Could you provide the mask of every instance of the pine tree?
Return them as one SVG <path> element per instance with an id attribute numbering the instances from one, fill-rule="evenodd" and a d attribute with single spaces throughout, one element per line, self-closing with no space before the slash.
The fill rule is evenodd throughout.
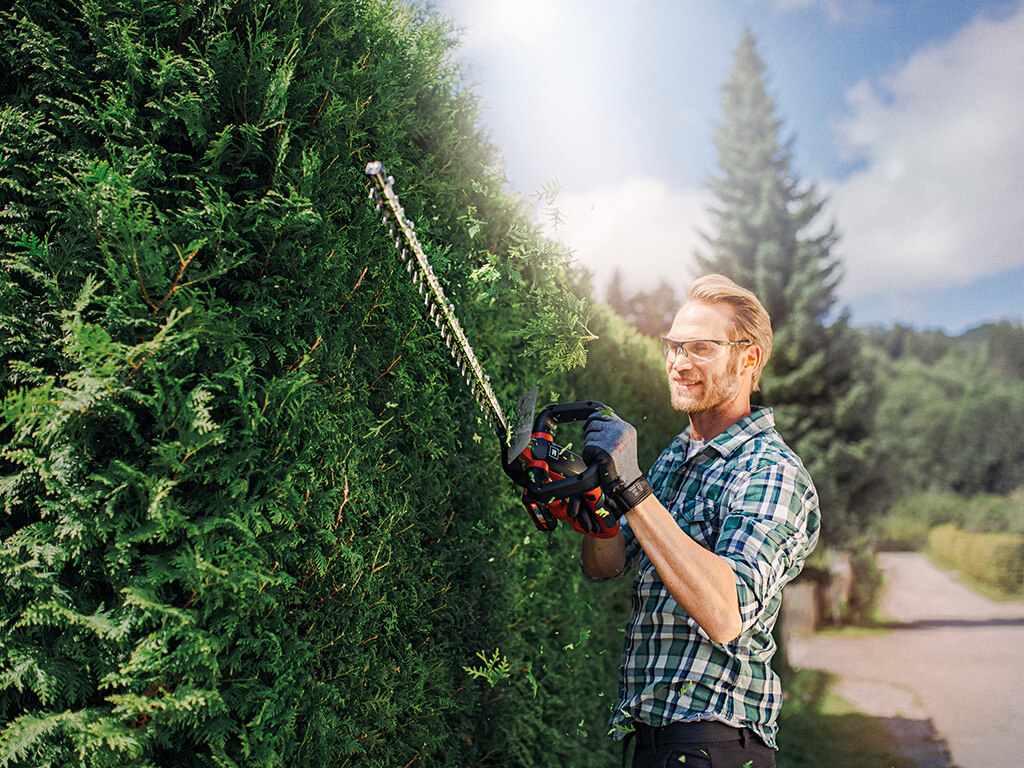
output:
<path id="1" fill-rule="evenodd" d="M 840 534 L 839 522 L 870 486 L 863 461 L 865 431 L 864 410 L 869 406 L 867 385 L 858 381 L 858 340 L 844 313 L 834 317 L 837 285 L 840 278 L 839 263 L 831 251 L 839 238 L 834 225 L 823 227 L 816 224 L 826 201 L 812 185 L 802 184 L 791 169 L 793 138 L 782 142 L 775 101 L 768 91 L 767 67 L 758 53 L 755 36 L 747 29 L 738 47 L 733 67 L 721 93 L 725 116 L 715 132 L 719 171 L 708 183 L 718 202 L 710 209 L 716 231 L 705 237 L 710 253 L 697 255 L 698 266 L 704 271 L 721 273 L 755 292 L 772 317 L 776 343 L 762 381 L 762 400 L 774 407 L 779 427 L 810 469 L 824 501 L 826 536 Z"/>
<path id="2" fill-rule="evenodd" d="M 616 267 L 609 282 L 605 300 L 608 305 L 617 313 L 623 317 L 627 317 L 629 310 L 629 303 L 623 289 L 623 276 L 620 269 Z"/>

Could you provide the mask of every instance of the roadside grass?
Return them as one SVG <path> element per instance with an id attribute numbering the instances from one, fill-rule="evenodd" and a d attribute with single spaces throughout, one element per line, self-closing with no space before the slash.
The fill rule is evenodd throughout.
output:
<path id="1" fill-rule="evenodd" d="M 898 625 L 898 622 L 886 621 L 876 621 L 869 625 L 852 625 L 837 627 L 830 627 L 819 630 L 814 634 L 827 637 L 859 638 L 862 637 L 871 637 L 885 635 L 891 632 L 894 627 Z"/>
<path id="2" fill-rule="evenodd" d="M 872 607 L 868 617 L 861 620 L 857 623 L 844 624 L 837 627 L 831 627 L 827 626 L 817 630 L 814 635 L 829 637 L 854 638 L 882 636 L 890 633 L 893 629 L 901 627 L 902 623 L 884 614 L 881 610 L 880 604 Z"/>
<path id="3" fill-rule="evenodd" d="M 958 580 L 965 585 L 982 595 L 996 601 L 1001 602 L 1018 601 L 1024 598 L 1024 590 L 1017 590 L 1010 592 L 991 584 L 961 572 L 958 576 Z"/>
<path id="4" fill-rule="evenodd" d="M 888 583 L 883 583 L 867 611 L 858 621 L 851 623 L 845 622 L 839 626 L 826 626 L 817 630 L 814 634 L 829 637 L 858 638 L 885 635 L 902 624 L 886 614 L 882 609 L 885 593 L 888 588 Z"/>
<path id="5" fill-rule="evenodd" d="M 777 761 L 778 768 L 906 768 L 914 768 L 915 762 L 899 754 L 899 744 L 884 718 L 872 717 L 856 711 L 849 703 L 829 692 L 836 676 L 823 671 L 795 669 L 787 687 L 787 697 L 780 716 Z"/>
<path id="6" fill-rule="evenodd" d="M 929 549 L 924 549 L 923 552 L 932 564 L 945 571 L 955 572 L 958 581 L 983 596 L 999 602 L 1018 601 L 1024 598 L 1024 584 L 1020 590 L 1008 591 L 996 585 L 982 580 L 958 570 L 955 566 Z"/>

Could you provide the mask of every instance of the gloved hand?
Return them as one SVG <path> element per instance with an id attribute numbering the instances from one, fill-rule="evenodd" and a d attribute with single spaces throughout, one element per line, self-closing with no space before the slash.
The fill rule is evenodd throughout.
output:
<path id="1" fill-rule="evenodd" d="M 637 455 L 637 433 L 634 427 L 611 413 L 601 413 L 590 417 L 586 424 L 586 440 L 582 456 L 588 466 L 597 463 L 601 465 L 600 477 L 602 488 L 607 498 L 606 506 L 619 518 L 652 493 L 650 484 L 639 469 Z"/>

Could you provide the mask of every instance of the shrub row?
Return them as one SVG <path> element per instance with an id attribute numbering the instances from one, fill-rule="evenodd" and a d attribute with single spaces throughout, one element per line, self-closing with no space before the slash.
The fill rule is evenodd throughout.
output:
<path id="1" fill-rule="evenodd" d="M 1008 495 L 982 494 L 966 497 L 950 492 L 935 492 L 911 494 L 896 501 L 887 515 L 873 521 L 871 533 L 882 549 L 918 549 L 926 546 L 930 529 L 942 524 L 953 523 L 963 530 L 978 533 L 1024 533 L 1024 493 L 1019 491 Z"/>
<path id="2" fill-rule="evenodd" d="M 928 538 L 928 547 L 936 556 L 952 565 L 964 573 L 1012 593 L 1019 592 L 1024 584 L 1024 535 L 1009 533 L 974 533 L 965 531 L 952 524 L 944 524 L 931 529 Z"/>
<path id="3" fill-rule="evenodd" d="M 621 640 L 623 585 L 591 586 L 578 573 L 578 538 L 563 528 L 546 537 L 534 529 L 499 465 L 497 448 L 365 198 L 364 163 L 383 158 L 397 177 L 403 201 L 503 403 L 535 384 L 564 398 L 602 397 L 632 418 L 665 375 L 650 345 L 627 363 L 638 338 L 613 318 L 601 321 L 595 358 L 608 377 L 575 381 L 565 371 L 582 362 L 586 310 L 564 252 L 539 236 L 494 169 L 494 152 L 477 127 L 475 98 L 449 62 L 453 33 L 411 5 L 385 0 L 274 0 L 57 3 L 19 0 L 0 11 L 0 510 L 0 766 L 601 766 L 615 763 L 603 739 Z M 665 436 L 641 430 L 648 461 Z"/>

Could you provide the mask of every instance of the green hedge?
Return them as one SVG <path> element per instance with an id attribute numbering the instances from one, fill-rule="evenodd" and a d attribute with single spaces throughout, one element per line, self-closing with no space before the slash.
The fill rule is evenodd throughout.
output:
<path id="1" fill-rule="evenodd" d="M 603 738 L 619 651 L 623 587 L 585 585 L 577 567 L 578 538 L 563 529 L 547 537 L 534 530 L 497 463 L 497 449 L 365 199 L 364 163 L 380 157 L 398 177 L 401 196 L 502 400 L 508 404 L 533 383 L 556 393 L 589 393 L 560 372 L 582 361 L 585 313 L 562 250 L 539 237 L 518 204 L 503 192 L 492 149 L 477 127 L 476 99 L 449 61 L 453 33 L 426 15 L 385 0 L 94 1 L 77 4 L 19 0 L 0 13 L 0 380 L 3 449 L 0 455 L 0 766 L 596 766 L 616 764 Z M 612 371 L 616 401 L 646 398 Z"/>
<path id="2" fill-rule="evenodd" d="M 872 521 L 871 533 L 878 543 L 879 548 L 895 550 L 904 549 L 919 549 L 926 546 L 930 530 L 939 524 L 962 521 L 967 501 L 953 492 L 940 493 L 916 493 L 898 499 L 884 517 L 879 517 Z"/>
<path id="3" fill-rule="evenodd" d="M 1024 535 L 1009 533 L 972 533 L 961 530 L 951 523 L 933 528 L 928 537 L 928 548 L 942 560 L 949 563 L 964 573 L 1012 593 L 1019 592 L 1024 586 Z"/>

